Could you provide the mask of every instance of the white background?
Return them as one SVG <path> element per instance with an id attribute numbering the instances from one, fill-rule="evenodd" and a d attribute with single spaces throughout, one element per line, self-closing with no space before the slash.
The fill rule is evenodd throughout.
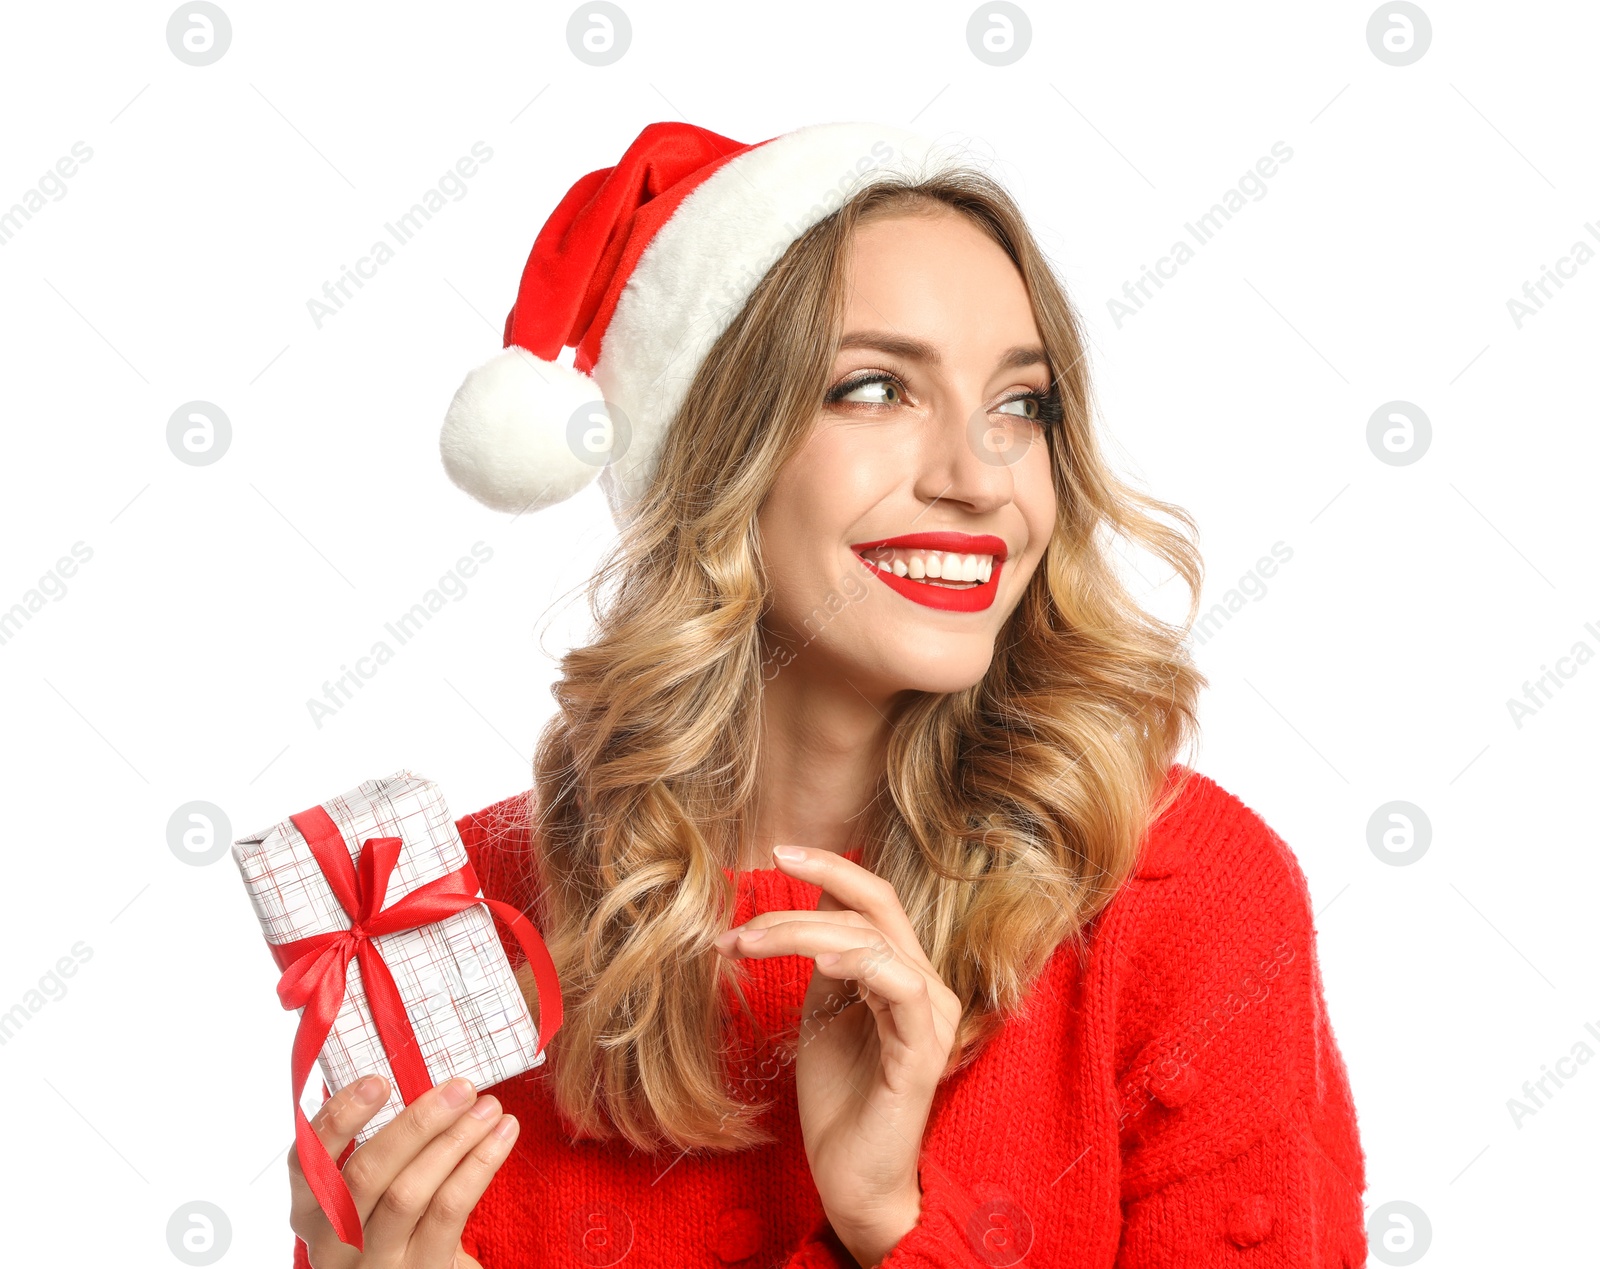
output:
<path id="1" fill-rule="evenodd" d="M 168 849 L 168 817 L 191 800 L 216 803 L 237 836 L 402 765 L 438 780 L 458 815 L 523 789 L 555 664 L 536 638 L 549 605 L 584 581 L 613 529 L 599 488 L 515 524 L 459 494 L 438 466 L 436 429 L 462 375 L 493 353 L 534 233 L 574 179 L 616 160 L 645 123 L 680 118 L 747 143 L 828 119 L 873 119 L 970 139 L 992 153 L 1087 319 L 1105 431 L 1120 470 L 1200 521 L 1210 606 L 1280 540 L 1293 557 L 1196 655 L 1210 680 L 1198 766 L 1257 810 L 1297 851 L 1313 890 L 1329 1011 L 1352 1079 L 1369 1166 L 1368 1206 L 1413 1202 L 1432 1225 L 1422 1264 L 1593 1263 L 1597 1060 L 1517 1125 L 1506 1103 L 1600 1024 L 1595 921 L 1594 660 L 1519 728 L 1506 703 L 1579 642 L 1600 653 L 1600 593 L 1593 562 L 1599 260 L 1588 263 L 1519 329 L 1505 303 L 1600 225 L 1592 5 L 1430 4 L 1432 46 L 1411 66 L 1388 66 L 1367 47 L 1368 3 L 1029 7 L 1033 44 L 1012 66 L 985 65 L 967 47 L 968 4 L 627 4 L 633 43 L 618 63 L 597 69 L 569 51 L 566 7 L 473 4 L 420 9 L 226 1 L 233 42 L 212 66 L 187 66 L 167 48 L 165 5 L 13 6 L 0 50 L 0 210 L 83 141 L 94 155 L 0 250 L 6 460 L 0 478 L 0 610 L 12 605 L 81 540 L 93 557 L 0 651 L 7 869 L 0 1012 L 21 1003 L 75 943 L 93 954 L 0 1048 L 9 1101 L 3 1169 L 10 1263 L 172 1265 L 166 1221 L 190 1199 L 217 1203 L 233 1226 L 227 1264 L 285 1267 L 290 1016 L 231 859 L 196 868 Z M 334 717 L 315 725 L 306 705 L 480 539 L 493 561 Z M 316 328 L 305 304 L 480 140 L 494 157 L 339 313 Z M 1120 330 L 1106 304 L 1281 140 L 1294 154 L 1253 201 Z M 167 448 L 168 416 L 197 398 L 222 407 L 234 433 L 220 462 L 190 467 Z M 1393 399 L 1425 410 L 1434 436 L 1421 461 L 1392 467 L 1367 448 L 1368 416 Z M 1397 867 L 1368 849 L 1368 817 L 1392 799 L 1422 807 L 1433 829 L 1426 855 Z M 551 612 L 551 655 L 582 635 L 580 601 Z"/>

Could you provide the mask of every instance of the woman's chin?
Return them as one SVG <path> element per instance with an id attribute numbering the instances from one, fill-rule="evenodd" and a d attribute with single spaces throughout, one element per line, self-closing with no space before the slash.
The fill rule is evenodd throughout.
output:
<path id="1" fill-rule="evenodd" d="M 942 643 L 943 652 L 930 652 L 927 647 L 915 649 L 908 645 L 902 656 L 890 656 L 888 663 L 875 665 L 869 673 L 887 686 L 887 694 L 910 691 L 941 694 L 964 691 L 982 680 L 992 660 L 992 643 L 985 642 L 978 655 L 970 654 L 949 642 Z"/>

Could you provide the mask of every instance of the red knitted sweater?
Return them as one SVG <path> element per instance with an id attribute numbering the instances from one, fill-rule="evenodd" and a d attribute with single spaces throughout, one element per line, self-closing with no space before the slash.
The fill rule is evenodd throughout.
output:
<path id="1" fill-rule="evenodd" d="M 922 1214 L 881 1269 L 994 1269 L 1009 1266 L 1355 1269 L 1367 1260 L 1363 1218 L 1364 1162 L 1347 1077 L 1325 1010 L 1307 885 L 1291 850 L 1254 812 L 1202 774 L 1192 772 L 1179 801 L 1151 826 L 1135 874 L 1090 927 L 1083 957 L 1069 943 L 1057 948 L 1026 1001 L 970 1066 L 944 1081 L 935 1097 L 921 1151 Z M 542 1067 L 492 1089 L 521 1125 L 520 1137 L 467 1223 L 462 1243 L 488 1269 L 576 1266 L 849 1269 L 856 1264 L 831 1233 L 811 1179 L 798 1123 L 792 1067 L 772 1060 L 758 1030 L 736 1014 L 739 1052 L 774 1104 L 766 1123 L 777 1142 L 731 1155 L 640 1154 L 624 1143 L 569 1140 L 556 1117 Z M 528 907 L 526 798 L 519 795 L 458 821 L 485 894 Z M 746 961 L 747 997 L 767 1038 L 797 1019 L 812 963 L 787 957 Z M 763 910 L 814 907 L 820 891 L 773 868 L 740 873 L 736 924 Z M 308 1269 L 304 1245 L 296 1238 L 294 1265 Z"/>

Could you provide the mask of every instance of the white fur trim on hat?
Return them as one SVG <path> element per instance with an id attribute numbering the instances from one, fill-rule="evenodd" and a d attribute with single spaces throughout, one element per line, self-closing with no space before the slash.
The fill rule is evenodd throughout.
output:
<path id="1" fill-rule="evenodd" d="M 654 474 L 661 441 L 707 354 L 764 276 L 793 241 L 862 188 L 891 175 L 927 177 L 965 160 L 984 167 L 986 156 L 972 154 L 965 146 L 937 144 L 923 135 L 890 125 L 845 122 L 810 125 L 773 139 L 731 159 L 689 194 L 644 249 L 618 299 L 591 374 L 629 423 L 628 443 L 600 476 L 616 524 L 630 521 Z"/>
<path id="2" fill-rule="evenodd" d="M 511 345 L 468 374 L 451 401 L 440 436 L 441 457 L 452 482 L 477 499 L 498 510 L 521 513 L 567 500 L 598 477 L 612 449 L 610 421 L 597 381 L 571 367 L 540 359 L 524 348 Z"/>

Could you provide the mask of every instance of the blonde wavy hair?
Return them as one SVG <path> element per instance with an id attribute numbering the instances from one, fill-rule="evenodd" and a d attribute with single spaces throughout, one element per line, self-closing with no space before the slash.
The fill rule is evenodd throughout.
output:
<path id="1" fill-rule="evenodd" d="M 979 683 L 953 694 L 906 692 L 896 714 L 878 794 L 862 819 L 862 865 L 892 883 L 933 965 L 964 1006 L 947 1076 L 968 1063 L 1023 997 L 1055 949 L 1083 932 L 1129 875 L 1148 825 L 1179 793 L 1163 786 L 1178 750 L 1194 736 L 1201 676 L 1184 645 L 1198 607 L 1202 567 L 1189 514 L 1119 482 L 1096 442 L 1080 321 L 1011 197 L 985 173 L 969 168 L 926 181 L 881 182 L 860 193 L 790 244 L 716 342 L 666 436 L 653 489 L 586 587 L 596 634 L 561 657 L 556 711 L 541 734 L 534 763 L 534 850 L 526 862 L 535 914 L 562 978 L 565 1023 L 548 1048 L 555 1104 L 576 1138 L 624 1138 L 638 1149 L 736 1150 L 773 1138 L 755 1122 L 770 1102 L 741 1097 L 728 1080 L 729 1012 L 723 985 L 744 1005 L 733 967 L 712 948 L 735 912 L 737 868 L 753 811 L 763 692 L 763 619 L 772 591 L 760 555 L 756 513 L 782 465 L 805 443 L 829 384 L 847 299 L 847 251 L 856 227 L 879 217 L 960 212 L 1005 249 L 1024 279 L 1064 408 L 1064 421 L 1046 431 L 1058 499 L 1055 532 Z M 1141 544 L 1185 579 L 1191 602 L 1182 628 L 1144 614 L 1113 566 L 1114 537 Z M 531 1006 L 538 994 L 525 965 L 517 975 Z"/>

